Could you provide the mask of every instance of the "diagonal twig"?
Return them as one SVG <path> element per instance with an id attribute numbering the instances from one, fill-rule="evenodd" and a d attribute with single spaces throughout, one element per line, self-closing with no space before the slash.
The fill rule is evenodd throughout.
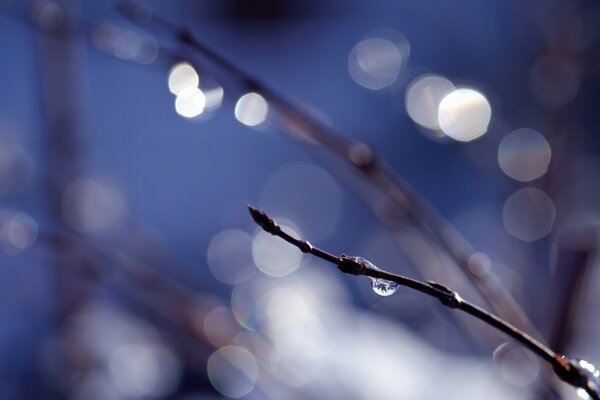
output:
<path id="1" fill-rule="evenodd" d="M 549 364 L 559 378 L 577 388 L 583 389 L 594 400 L 600 400 L 600 390 L 597 379 L 600 374 L 590 363 L 572 360 L 555 352 L 548 347 L 531 336 L 503 319 L 461 298 L 458 293 L 443 285 L 432 281 L 423 282 L 400 275 L 394 274 L 384 270 L 372 268 L 369 262 L 359 257 L 353 257 L 344 255 L 336 256 L 311 244 L 305 240 L 297 238 L 282 230 L 280 226 L 265 213 L 250 205 L 249 210 L 254 222 L 267 232 L 282 239 L 295 246 L 304 253 L 308 253 L 336 265 L 341 272 L 356 275 L 364 275 L 373 279 L 393 282 L 401 286 L 408 287 L 435 298 L 448 308 L 460 310 L 482 321 L 513 338 Z"/>

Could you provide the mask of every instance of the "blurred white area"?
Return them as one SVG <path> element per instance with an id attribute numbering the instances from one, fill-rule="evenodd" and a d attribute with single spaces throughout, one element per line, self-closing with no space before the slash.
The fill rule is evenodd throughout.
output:
<path id="1" fill-rule="evenodd" d="M 111 182 L 103 179 L 93 178 L 81 178 L 75 180 L 68 185 L 63 194 L 62 199 L 61 209 L 63 217 L 69 226 L 75 230 L 84 233 L 99 233 L 108 231 L 115 228 L 123 221 L 127 214 L 127 206 L 123 195 L 117 186 Z"/>
<path id="2" fill-rule="evenodd" d="M 179 383 L 182 367 L 178 356 L 152 326 L 132 315 L 107 303 L 99 301 L 91 303 L 71 317 L 63 329 L 62 346 L 66 353 L 73 357 L 77 356 L 81 363 L 84 359 L 90 367 L 81 373 L 74 385 L 75 400 L 131 399 L 159 399 L 172 393 Z"/>
<path id="3" fill-rule="evenodd" d="M 209 360 L 209 377 L 218 391 L 231 398 L 237 398 L 250 391 L 252 387 L 260 393 L 259 397 L 276 398 L 281 395 L 282 386 L 289 388 L 285 398 L 300 398 L 306 395 L 332 399 L 427 399 L 443 397 L 447 399 L 478 399 L 525 398 L 526 391 L 519 391 L 536 379 L 539 366 L 534 359 L 527 375 L 515 376 L 504 370 L 518 358 L 532 359 L 517 346 L 499 360 L 499 366 L 492 362 L 492 357 L 480 358 L 452 355 L 436 349 L 399 323 L 371 312 L 365 312 L 349 306 L 349 293 L 339 278 L 339 272 L 317 262 L 306 266 L 302 271 L 282 278 L 272 278 L 260 274 L 235 289 L 232 298 L 232 307 L 241 326 L 249 330 L 235 337 L 233 344 L 223 345 Z M 369 280 L 357 278 L 353 283 L 370 286 Z M 433 303 L 433 307 L 442 307 L 433 299 L 425 299 Z M 244 293 L 243 300 L 239 301 L 240 291 Z M 301 395 L 294 395 L 294 390 L 300 390 Z M 400 288 L 398 293 L 410 289 Z"/>
<path id="4" fill-rule="evenodd" d="M 486 133 L 492 116 L 492 109 L 486 97 L 480 92 L 471 88 L 457 88 L 446 95 L 439 104 L 438 113 L 438 120 L 441 130 L 448 136 L 458 141 L 467 142 L 474 140 Z"/>

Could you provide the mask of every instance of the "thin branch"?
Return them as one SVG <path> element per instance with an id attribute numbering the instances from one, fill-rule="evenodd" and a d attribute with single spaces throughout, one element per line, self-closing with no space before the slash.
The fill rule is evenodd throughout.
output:
<path id="1" fill-rule="evenodd" d="M 486 301 L 497 313 L 523 327 L 535 328 L 516 300 L 491 270 L 487 270 L 487 274 L 477 274 L 473 272 L 484 268 L 473 268 L 479 261 L 470 257 L 475 251 L 468 241 L 457 231 L 435 210 L 415 192 L 409 184 L 389 171 L 369 146 L 360 142 L 351 142 L 298 107 L 267 85 L 259 81 L 225 58 L 194 36 L 190 31 L 156 15 L 142 23 L 136 17 L 138 11 L 145 8 L 132 1 L 125 1 L 118 4 L 119 10 L 134 23 L 158 35 L 167 34 L 179 42 L 188 50 L 210 62 L 217 70 L 241 86 L 242 90 L 258 92 L 268 100 L 271 106 L 280 112 L 284 123 L 279 128 L 292 138 L 315 149 L 323 149 L 340 157 L 345 163 L 348 169 L 363 176 L 374 188 L 382 193 L 393 209 L 401 210 L 419 226 L 441 249 L 445 251 L 471 282 Z M 377 211 L 382 204 L 366 201 L 376 216 L 387 226 L 391 222 Z M 397 223 L 393 228 L 401 229 Z"/>
<path id="2" fill-rule="evenodd" d="M 426 283 L 379 269 L 368 268 L 370 263 L 361 258 L 343 255 L 336 256 L 313 245 L 307 241 L 295 237 L 283 231 L 279 225 L 264 212 L 249 205 L 249 211 L 254 221 L 265 231 L 282 239 L 295 246 L 304 253 L 309 253 L 336 265 L 341 272 L 356 275 L 364 275 L 371 278 L 394 282 L 402 286 L 408 287 L 437 299 L 446 307 L 460 310 L 484 322 L 510 336 L 552 366 L 558 377 L 564 381 L 578 388 L 584 389 L 593 400 L 600 400 L 600 391 L 594 379 L 588 376 L 590 371 L 576 361 L 567 358 L 555 352 L 545 345 L 503 319 L 461 298 L 458 293 L 443 285 L 430 281 Z"/>

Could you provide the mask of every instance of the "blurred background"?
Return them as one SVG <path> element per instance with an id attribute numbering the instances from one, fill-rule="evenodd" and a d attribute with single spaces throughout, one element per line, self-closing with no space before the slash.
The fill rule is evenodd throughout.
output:
<path id="1" fill-rule="evenodd" d="M 0 1 L 0 399 L 428 399 L 442 396 L 447 399 L 573 399 L 587 396 L 555 380 L 549 367 L 502 335 L 412 290 L 401 288 L 390 296 L 378 296 L 366 277 L 351 277 L 257 229 L 245 209 L 248 202 L 266 210 L 290 231 L 331 252 L 362 256 L 388 271 L 448 284 L 465 298 L 497 312 L 568 356 L 600 364 L 600 273 L 596 258 L 600 209 L 598 117 L 600 6 L 596 1 L 423 1 L 291 0 L 149 1 L 120 13 L 114 1 Z M 419 193 L 406 208 L 402 195 L 394 201 L 370 182 L 371 155 Z M 466 238 L 453 253 L 435 233 L 456 237 L 450 226 Z M 431 204 L 437 211 L 424 227 L 415 205 Z M 324 139 L 333 130 L 343 139 L 342 144 Z M 201 43 L 189 41 L 183 26 Z"/>

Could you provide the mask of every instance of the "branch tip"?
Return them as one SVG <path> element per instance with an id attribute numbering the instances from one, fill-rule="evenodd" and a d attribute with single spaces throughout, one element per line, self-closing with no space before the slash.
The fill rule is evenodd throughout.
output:
<path id="1" fill-rule="evenodd" d="M 279 225 L 266 214 L 265 212 L 258 209 L 252 205 L 248 204 L 248 208 L 252 218 L 256 224 L 257 224 L 265 231 L 274 235 L 278 233 L 280 229 Z"/>

